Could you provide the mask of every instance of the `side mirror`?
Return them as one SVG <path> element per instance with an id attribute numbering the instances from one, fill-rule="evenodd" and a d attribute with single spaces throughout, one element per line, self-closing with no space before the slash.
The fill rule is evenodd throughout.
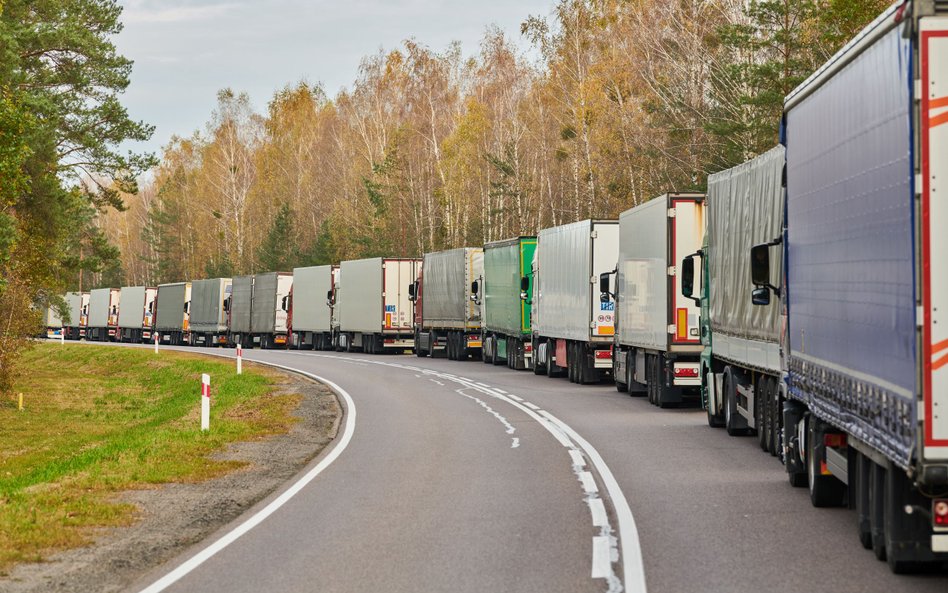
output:
<path id="1" fill-rule="evenodd" d="M 223 308 L 224 312 L 229 312 L 230 310 L 231 301 L 231 297 L 227 297 L 223 302 Z"/>
<path id="2" fill-rule="evenodd" d="M 607 272 L 600 274 L 600 291 L 602 294 L 602 301 L 607 302 L 610 290 L 610 273 Z"/>
<path id="3" fill-rule="evenodd" d="M 603 303 L 607 303 L 611 300 L 609 295 L 608 292 L 601 292 L 600 297 L 600 301 Z"/>
<path id="4" fill-rule="evenodd" d="M 769 244 L 759 244 L 751 248 L 751 267 L 752 283 L 759 286 L 766 286 L 770 285 L 770 261 Z"/>
<path id="5" fill-rule="evenodd" d="M 409 300 L 414 301 L 416 300 L 416 293 L 417 281 L 414 282 L 410 284 L 409 283 L 408 290 Z"/>
<path id="6" fill-rule="evenodd" d="M 752 290 L 752 304 L 758 306 L 770 305 L 770 289 L 767 287 L 758 287 Z"/>
<path id="7" fill-rule="evenodd" d="M 472 295 L 477 295 L 479 292 L 479 282 L 476 280 L 471 283 L 471 291 Z"/>
<path id="8" fill-rule="evenodd" d="M 694 266 L 694 256 L 688 256 L 682 260 L 681 291 L 682 296 L 689 298 L 693 298 L 694 288 L 694 277 L 695 273 Z"/>
<path id="9" fill-rule="evenodd" d="M 284 296 L 282 299 L 281 304 L 281 308 L 284 312 L 288 311 L 288 306 L 289 296 Z"/>
<path id="10" fill-rule="evenodd" d="M 183 311 L 185 313 L 189 313 L 190 303 L 190 301 L 189 301 L 184 304 Z"/>
<path id="11" fill-rule="evenodd" d="M 529 290 L 530 284 L 529 276 L 522 276 L 520 284 L 521 292 L 525 293 Z M 520 298 L 525 298 L 524 296 Z"/>

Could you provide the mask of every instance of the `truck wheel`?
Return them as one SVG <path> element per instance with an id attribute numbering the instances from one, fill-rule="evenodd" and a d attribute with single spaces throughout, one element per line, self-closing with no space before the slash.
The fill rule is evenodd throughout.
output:
<path id="1" fill-rule="evenodd" d="M 765 376 L 761 375 L 758 379 L 754 394 L 755 402 L 755 421 L 757 428 L 758 443 L 763 451 L 767 451 L 769 436 L 769 428 L 767 425 L 769 418 L 768 401 L 770 396 L 767 381 Z"/>
<path id="2" fill-rule="evenodd" d="M 555 341 L 551 340 L 546 341 L 547 347 L 547 354 L 546 373 L 548 377 L 553 378 L 560 377 L 561 375 L 560 367 L 554 362 L 555 350 Z"/>
<path id="3" fill-rule="evenodd" d="M 467 361 L 471 356 L 467 346 L 467 335 L 462 332 L 456 333 L 457 360 L 462 361 Z"/>
<path id="4" fill-rule="evenodd" d="M 539 363 L 539 344 L 534 341 L 533 344 L 533 371 L 535 375 L 542 375 L 547 374 L 547 367 L 549 364 L 549 360 L 550 356 L 548 346 L 547 349 L 547 361 L 544 366 Z"/>
<path id="5" fill-rule="evenodd" d="M 807 466 L 810 497 L 812 505 L 819 508 L 841 506 L 844 502 L 846 492 L 844 484 L 832 475 L 822 475 L 823 447 L 820 445 L 824 432 L 819 429 L 820 421 L 811 416 L 807 421 Z"/>
<path id="6" fill-rule="evenodd" d="M 885 514 L 885 493 L 886 469 L 872 461 L 869 478 L 869 493 L 871 545 L 874 554 L 878 560 L 882 561 L 886 560 L 886 537 Z"/>
<path id="7" fill-rule="evenodd" d="M 857 530 L 859 541 L 865 549 L 872 549 L 872 541 L 870 501 L 870 483 L 871 461 L 861 453 L 856 452 L 854 465 L 855 473 L 855 479 L 853 485 L 855 489 L 855 503 L 857 515 Z"/>
<path id="8" fill-rule="evenodd" d="M 712 411 L 711 392 L 711 387 L 709 387 L 715 379 L 715 374 L 706 369 L 703 376 L 703 388 L 707 396 L 705 404 L 708 425 L 713 428 L 724 427 L 724 419 L 720 413 L 715 413 Z"/>
<path id="9" fill-rule="evenodd" d="M 731 436 L 745 436 L 749 434 L 750 430 L 745 424 L 737 409 L 737 389 L 736 382 L 731 367 L 727 367 L 724 372 L 723 389 L 724 393 L 725 423 L 726 432 Z"/>

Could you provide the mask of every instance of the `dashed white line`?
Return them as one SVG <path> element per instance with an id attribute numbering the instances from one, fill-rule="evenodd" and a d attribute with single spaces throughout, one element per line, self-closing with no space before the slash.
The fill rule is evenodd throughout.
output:
<path id="1" fill-rule="evenodd" d="M 581 452 L 575 449 L 570 449 L 569 452 L 574 466 L 583 467 L 586 465 L 585 460 Z"/>
<path id="2" fill-rule="evenodd" d="M 507 394 L 507 398 L 508 397 L 518 402 L 523 402 L 523 399 L 518 396 L 511 394 Z"/>
<path id="3" fill-rule="evenodd" d="M 587 471 L 583 471 L 585 472 L 580 472 L 579 477 L 583 487 L 584 491 L 588 494 L 594 494 L 599 492 L 598 487 L 591 473 Z"/>
<path id="4" fill-rule="evenodd" d="M 523 402 L 524 404 L 525 405 L 535 411 L 540 410 L 540 407 L 533 404 L 529 402 Z"/>
<path id="5" fill-rule="evenodd" d="M 595 498 L 589 498 L 587 502 L 590 508 L 593 525 L 596 527 L 605 527 L 608 523 L 608 516 L 607 516 L 603 500 L 597 497 Z"/>
<path id="6" fill-rule="evenodd" d="M 592 538 L 593 548 L 592 556 L 593 558 L 591 574 L 592 578 L 607 578 L 612 573 L 611 564 L 610 542 L 608 536 L 597 536 Z"/>

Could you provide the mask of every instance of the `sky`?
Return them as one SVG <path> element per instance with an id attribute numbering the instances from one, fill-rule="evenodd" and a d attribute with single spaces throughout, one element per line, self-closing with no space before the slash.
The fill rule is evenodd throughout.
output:
<path id="1" fill-rule="evenodd" d="M 131 117 L 157 126 L 150 142 L 128 145 L 127 149 L 159 153 L 173 135 L 186 136 L 204 127 L 215 107 L 217 91 L 225 87 L 247 92 L 257 110 L 262 112 L 275 91 L 299 80 L 321 84 L 331 97 L 356 79 L 360 59 L 381 49 L 391 50 L 410 37 L 436 51 L 445 50 L 452 41 L 461 41 L 464 56 L 474 55 L 488 26 L 497 25 L 522 47 L 527 46 L 520 34 L 520 24 L 530 15 L 549 16 L 554 0 L 122 0 L 124 30 L 115 40 L 119 53 L 135 61 L 130 85 L 122 99 Z"/>

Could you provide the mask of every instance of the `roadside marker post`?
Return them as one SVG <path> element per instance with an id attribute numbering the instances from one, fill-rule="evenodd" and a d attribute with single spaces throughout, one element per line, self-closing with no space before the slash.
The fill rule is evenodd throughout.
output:
<path id="1" fill-rule="evenodd" d="M 238 375 L 242 374 L 242 347 L 239 342 L 236 347 L 237 348 L 236 363 L 236 372 Z"/>
<path id="2" fill-rule="evenodd" d="M 60 329 L 60 344 L 63 345 L 64 345 L 64 329 Z"/>
<path id="3" fill-rule="evenodd" d="M 23 394 L 19 392 L 18 397 L 18 410 L 22 412 L 24 408 L 23 403 Z"/>
<path id="4" fill-rule="evenodd" d="M 210 376 L 207 374 L 202 374 L 201 412 L 201 431 L 209 431 L 210 394 Z"/>
<path id="5" fill-rule="evenodd" d="M 159 341 L 159 337 L 158 332 L 154 332 L 154 351 L 156 355 L 158 352 Z"/>

